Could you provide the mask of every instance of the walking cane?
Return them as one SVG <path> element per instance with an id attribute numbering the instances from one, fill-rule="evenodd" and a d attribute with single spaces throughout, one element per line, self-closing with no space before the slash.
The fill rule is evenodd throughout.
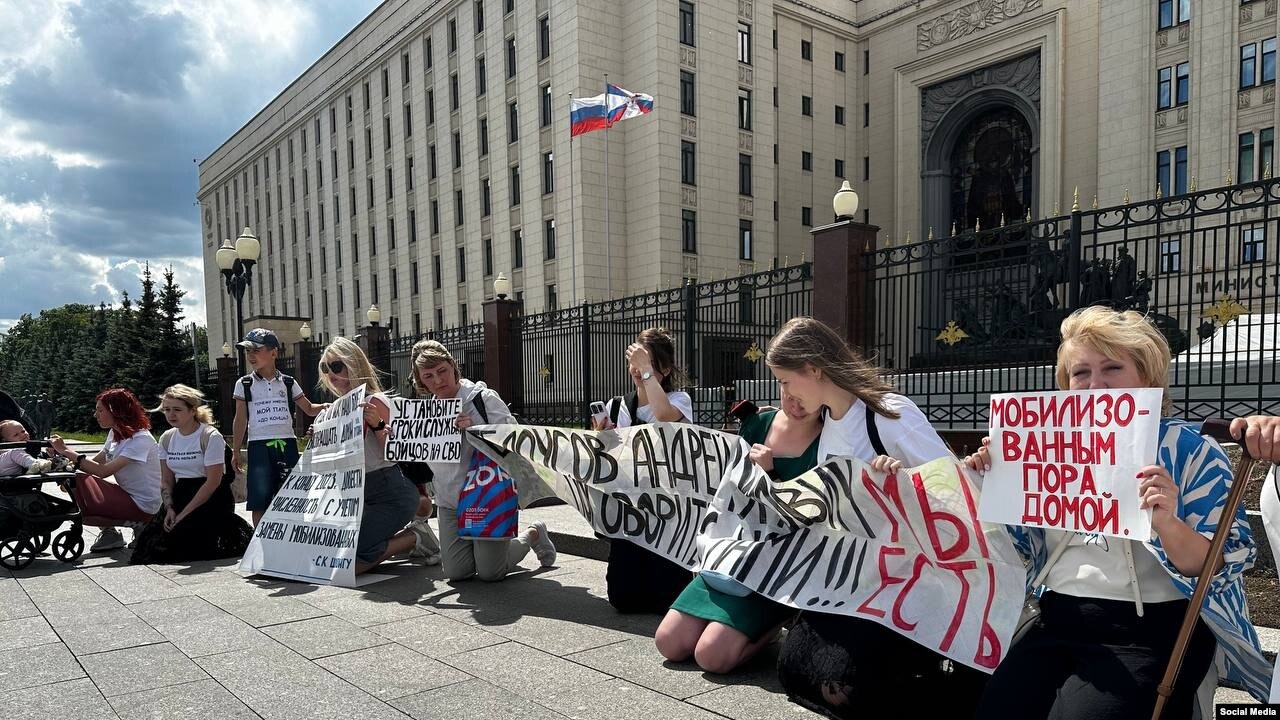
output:
<path id="1" fill-rule="evenodd" d="M 1197 621 L 1214 574 L 1215 559 L 1222 556 L 1223 549 L 1248 484 L 1250 474 L 1256 460 L 1252 458 L 1244 444 L 1240 442 L 1241 457 L 1234 470 L 1234 479 L 1210 546 L 1204 567 L 1197 580 L 1196 586 L 1186 612 L 1166 670 L 1158 689 L 1152 720 L 1160 720 L 1164 706 L 1172 694 L 1191 635 Z M 1222 442 L 1237 442 L 1230 434 L 1228 421 L 1220 419 L 1209 419 L 1202 424 L 1201 434 Z"/>

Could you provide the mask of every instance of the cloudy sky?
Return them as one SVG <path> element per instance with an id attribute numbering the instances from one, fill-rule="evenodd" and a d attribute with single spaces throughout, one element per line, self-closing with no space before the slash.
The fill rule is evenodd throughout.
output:
<path id="1" fill-rule="evenodd" d="M 155 272 L 171 265 L 187 294 L 187 319 L 203 324 L 205 318 L 197 206 L 197 161 L 208 155 L 379 4 L 367 0 L 0 0 L 0 333 L 22 315 L 71 302 L 118 302 L 121 289 L 136 297 L 142 263 L 149 262 Z"/>

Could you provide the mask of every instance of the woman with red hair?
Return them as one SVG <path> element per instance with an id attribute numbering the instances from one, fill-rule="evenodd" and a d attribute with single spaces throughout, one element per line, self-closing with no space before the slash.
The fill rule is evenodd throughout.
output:
<path id="1" fill-rule="evenodd" d="M 135 395 L 127 389 L 116 388 L 104 391 L 97 396 L 94 415 L 99 425 L 108 431 L 103 448 L 91 458 L 67 447 L 61 437 L 51 435 L 50 444 L 54 451 L 72 461 L 76 469 L 83 472 L 78 476 L 72 492 L 82 512 L 84 524 L 103 528 L 90 552 L 103 552 L 124 547 L 123 538 L 115 525 L 146 522 L 161 508 L 161 468 L 158 454 L 159 446 L 149 431 L 150 423 L 146 412 Z M 111 475 L 115 483 L 104 480 Z"/>

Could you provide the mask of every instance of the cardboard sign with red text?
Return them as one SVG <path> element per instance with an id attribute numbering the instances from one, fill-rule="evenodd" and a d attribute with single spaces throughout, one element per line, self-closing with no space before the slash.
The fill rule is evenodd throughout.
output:
<path id="1" fill-rule="evenodd" d="M 774 482 L 749 459 L 746 443 L 736 436 L 688 424 L 655 423 L 602 432 L 508 425 L 493 438 L 475 443 L 514 476 L 523 503 L 526 490 L 546 487 L 579 510 L 599 534 L 630 541 L 689 568 L 728 576 L 755 592 L 794 608 L 859 617 L 876 621 L 958 662 L 990 673 L 1006 653 L 1025 598 L 1025 569 L 1004 527 L 978 522 L 978 490 L 963 468 L 949 458 L 887 476 L 856 459 L 836 458 L 790 481 Z"/>
<path id="2" fill-rule="evenodd" d="M 991 469 L 986 473 L 979 516 L 983 521 L 1105 535 L 1145 541 L 1150 538 L 1151 511 L 1142 509 L 1137 474 L 1143 467 L 1155 463 L 1162 398 L 1161 389 L 1143 388 L 1006 394 L 992 395 L 990 409 Z"/>

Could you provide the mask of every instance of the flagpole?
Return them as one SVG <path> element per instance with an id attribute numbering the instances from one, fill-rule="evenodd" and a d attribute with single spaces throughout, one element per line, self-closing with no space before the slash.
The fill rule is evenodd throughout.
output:
<path id="1" fill-rule="evenodd" d="M 608 132 L 611 126 L 608 90 L 608 74 L 604 72 L 605 90 L 605 110 L 606 114 L 605 139 L 605 220 L 607 257 L 606 278 L 607 278 L 606 287 L 610 300 L 614 297 L 612 282 L 612 253 L 609 192 L 611 178 L 609 168 L 609 139 Z"/>
<path id="2" fill-rule="evenodd" d="M 570 165 L 569 169 L 571 186 L 570 206 L 571 274 L 571 289 L 569 306 L 576 305 L 576 270 L 577 266 L 576 247 L 576 239 L 577 225 L 575 216 L 576 208 L 576 172 L 574 164 L 574 139 L 572 133 L 573 92 L 568 93 L 570 109 L 571 136 L 569 141 Z"/>

